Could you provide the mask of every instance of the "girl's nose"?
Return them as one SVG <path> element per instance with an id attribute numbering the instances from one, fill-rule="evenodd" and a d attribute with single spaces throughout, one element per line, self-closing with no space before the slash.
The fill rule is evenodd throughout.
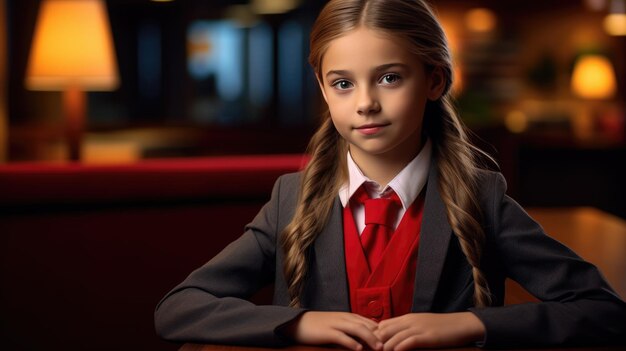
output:
<path id="1" fill-rule="evenodd" d="M 379 112 L 381 107 L 379 102 L 376 96 L 373 91 L 369 88 L 364 88 L 366 89 L 362 89 L 358 96 L 357 107 L 357 111 L 359 115 L 367 115 Z"/>

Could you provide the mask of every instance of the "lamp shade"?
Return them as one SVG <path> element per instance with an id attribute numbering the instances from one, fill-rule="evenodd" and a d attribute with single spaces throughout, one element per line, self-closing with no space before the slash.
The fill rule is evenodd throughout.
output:
<path id="1" fill-rule="evenodd" d="M 55 91 L 64 90 L 71 86 L 84 90 L 92 91 L 116 89 L 119 84 L 115 54 L 106 8 L 104 2 L 100 0 L 43 0 L 39 12 L 28 62 L 25 84 L 28 89 L 35 90 L 51 90 Z"/>
<path id="2" fill-rule="evenodd" d="M 614 97 L 616 90 L 616 81 L 614 68 L 611 63 L 606 57 L 599 55 L 589 55 L 579 58 L 574 67 L 571 84 L 572 91 L 579 97 L 590 99 L 608 99 Z"/>

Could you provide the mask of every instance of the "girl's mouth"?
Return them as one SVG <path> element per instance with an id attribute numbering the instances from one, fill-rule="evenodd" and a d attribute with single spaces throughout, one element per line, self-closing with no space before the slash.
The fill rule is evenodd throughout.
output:
<path id="1" fill-rule="evenodd" d="M 366 135 L 373 135 L 378 133 L 379 132 L 385 127 L 389 125 L 389 123 L 385 124 L 368 124 L 360 126 L 355 128 L 359 133 Z"/>

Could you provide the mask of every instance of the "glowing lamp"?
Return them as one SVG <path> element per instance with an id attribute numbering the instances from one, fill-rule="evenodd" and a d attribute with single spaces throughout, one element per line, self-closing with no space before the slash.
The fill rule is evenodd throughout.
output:
<path id="1" fill-rule="evenodd" d="M 86 100 L 85 91 L 108 91 L 116 89 L 119 84 L 115 54 L 105 3 L 100 0 L 43 0 L 40 7 L 28 62 L 25 84 L 29 90 L 63 91 L 63 100 L 70 159 L 79 160 L 85 117 Z"/>
<path id="2" fill-rule="evenodd" d="M 496 26 L 497 18 L 494 12 L 488 9 L 484 8 L 476 8 L 467 12 L 465 19 L 467 27 L 471 30 L 475 32 L 479 32 L 484 33 L 492 31 Z"/>
<path id="3" fill-rule="evenodd" d="M 603 23 L 605 31 L 610 35 L 617 36 L 626 36 L 626 2 L 623 0 L 611 0 L 609 12 L 605 18 Z"/>
<path id="4" fill-rule="evenodd" d="M 616 81 L 614 68 L 610 62 L 606 57 L 598 55 L 589 55 L 582 57 L 576 62 L 573 73 L 571 83 L 571 89 L 577 96 L 588 99 L 608 99 L 614 97 L 616 90 Z"/>
<path id="5" fill-rule="evenodd" d="M 622 13 L 617 13 L 613 14 L 608 14 L 605 18 L 603 24 L 605 31 L 609 34 L 615 36 L 626 36 L 626 14 Z"/>

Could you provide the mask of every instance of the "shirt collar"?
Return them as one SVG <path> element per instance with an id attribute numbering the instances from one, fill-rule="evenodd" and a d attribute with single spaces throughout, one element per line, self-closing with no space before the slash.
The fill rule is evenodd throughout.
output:
<path id="1" fill-rule="evenodd" d="M 410 206 L 421 192 L 427 181 L 431 158 L 432 150 L 431 141 L 428 139 L 424 146 L 417 156 L 406 165 L 389 183 L 384 189 L 377 183 L 366 177 L 359 168 L 352 158 L 349 151 L 347 157 L 347 165 L 349 176 L 349 180 L 339 189 L 339 196 L 343 207 L 347 206 L 349 200 L 356 191 L 365 183 L 366 190 L 372 198 L 377 198 L 391 190 L 395 191 L 399 197 L 405 210 Z"/>

